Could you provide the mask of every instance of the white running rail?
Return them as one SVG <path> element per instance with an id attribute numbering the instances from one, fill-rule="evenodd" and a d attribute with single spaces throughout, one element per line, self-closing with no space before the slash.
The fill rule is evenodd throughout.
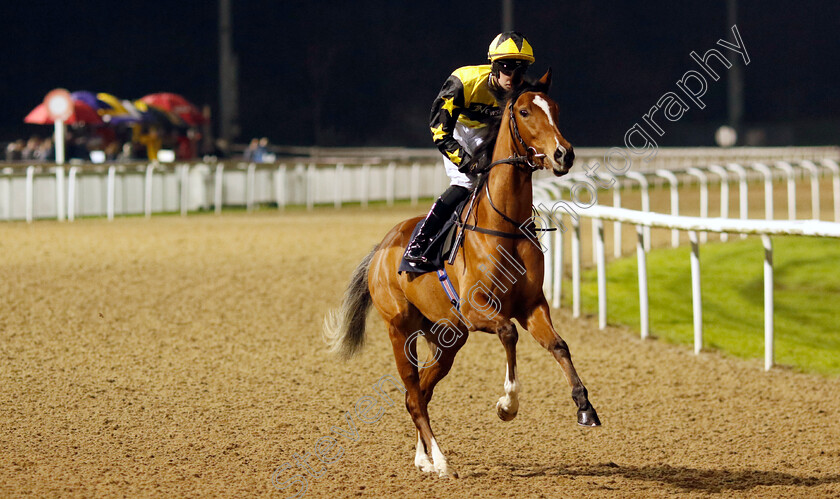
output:
<path id="1" fill-rule="evenodd" d="M 600 205 L 576 209 L 579 216 L 592 219 L 595 243 L 598 290 L 598 308 L 599 328 L 604 329 L 607 323 L 607 307 L 605 254 L 603 222 L 610 221 L 636 225 L 641 332 L 643 339 L 649 335 L 649 313 L 644 228 L 661 228 L 682 231 L 688 231 L 692 246 L 691 256 L 692 292 L 694 331 L 694 352 L 700 353 L 703 343 L 702 300 L 700 283 L 699 232 L 749 234 L 760 235 L 765 249 L 764 270 L 765 340 L 765 369 L 769 370 L 774 364 L 773 285 L 773 265 L 771 236 L 778 235 L 811 236 L 840 238 L 840 223 L 811 220 L 790 221 L 692 217 L 661 214 Z M 552 203 L 559 201 L 545 196 L 547 190 L 538 184 L 535 194 L 536 205 L 546 220 L 550 220 Z M 573 258 L 573 309 L 576 317 L 580 314 L 580 258 Z M 573 253 L 579 240 L 578 223 L 574 223 L 573 240 Z M 551 293 L 560 288 L 548 285 L 549 297 L 555 304 L 560 300 Z M 547 272 L 547 277 L 559 274 L 555 268 L 553 272 Z M 557 238 L 561 238 L 561 230 L 557 230 Z M 562 246 L 562 242 L 555 242 L 554 246 Z"/>

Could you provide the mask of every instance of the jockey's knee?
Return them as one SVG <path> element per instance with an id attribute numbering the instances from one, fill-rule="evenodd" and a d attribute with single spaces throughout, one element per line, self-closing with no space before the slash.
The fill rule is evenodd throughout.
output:
<path id="1" fill-rule="evenodd" d="M 469 189 L 459 185 L 450 185 L 439 198 L 441 202 L 447 206 L 454 207 L 469 195 Z"/>

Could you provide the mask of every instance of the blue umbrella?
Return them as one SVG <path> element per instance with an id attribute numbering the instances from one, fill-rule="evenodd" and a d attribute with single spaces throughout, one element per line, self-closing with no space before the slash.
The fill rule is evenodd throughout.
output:
<path id="1" fill-rule="evenodd" d="M 75 100 L 83 102 L 92 108 L 97 111 L 101 109 L 106 109 L 111 108 L 107 104 L 98 99 L 94 93 L 87 91 L 77 91 L 71 93 L 71 97 Z"/>

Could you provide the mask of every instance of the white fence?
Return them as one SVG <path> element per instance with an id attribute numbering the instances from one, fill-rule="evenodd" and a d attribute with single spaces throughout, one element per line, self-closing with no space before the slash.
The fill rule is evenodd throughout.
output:
<path id="1" fill-rule="evenodd" d="M 337 149 L 315 148 L 287 148 L 289 152 L 311 156 L 268 164 L 241 163 L 236 161 L 200 162 L 177 164 L 115 164 L 41 165 L 0 164 L 0 220 L 32 220 L 41 218 L 72 219 L 78 216 L 108 216 L 180 212 L 185 215 L 190 211 L 212 209 L 219 213 L 224 207 L 243 206 L 251 209 L 260 204 L 272 204 L 281 209 L 288 205 L 304 205 L 310 209 L 319 204 L 330 204 L 339 207 L 346 203 L 392 202 L 438 196 L 448 183 L 438 151 L 431 149 L 377 148 Z M 806 148 L 660 148 L 652 162 L 639 161 L 627 178 L 644 177 L 657 169 L 676 171 L 703 163 L 720 162 L 774 161 L 782 156 L 797 161 L 840 157 L 840 149 L 833 147 Z M 610 148 L 577 148 L 579 162 L 603 162 Z"/>
<path id="2" fill-rule="evenodd" d="M 812 219 L 820 219 L 820 179 L 827 176 L 831 178 L 833 198 L 833 220 L 840 223 L 840 167 L 835 159 L 825 158 L 816 162 L 809 160 L 794 162 L 789 160 L 770 163 L 729 163 L 724 166 L 715 164 L 685 168 L 661 169 L 643 173 L 631 171 L 611 187 L 614 207 L 622 207 L 622 190 L 634 185 L 640 188 L 642 212 L 650 212 L 650 187 L 655 183 L 667 183 L 670 191 L 671 215 L 679 215 L 679 187 L 688 182 L 695 180 L 700 184 L 700 217 L 709 216 L 709 184 L 717 182 L 720 187 L 720 217 L 729 218 L 729 198 L 730 182 L 737 179 L 739 194 L 739 218 L 748 219 L 748 181 L 758 178 L 764 182 L 764 203 L 765 219 L 774 221 L 773 182 L 781 178 L 786 180 L 787 191 L 788 219 L 796 220 L 796 183 L 801 180 L 807 180 L 810 186 Z M 535 184 L 536 199 L 534 204 L 539 204 L 539 199 L 560 199 L 561 188 L 568 189 L 570 199 L 577 183 L 594 183 L 580 172 L 559 179 L 548 178 Z M 621 240 L 621 222 L 615 222 L 614 256 L 620 256 Z M 677 247 L 679 243 L 677 230 L 672 233 L 672 246 Z M 645 248 L 650 251 L 650 232 L 646 229 Z M 706 242 L 707 235 L 702 233 L 700 242 Z M 719 235 L 724 242 L 727 238 L 727 234 Z"/>
<path id="3" fill-rule="evenodd" d="M 568 188 L 570 195 L 562 205 L 576 213 L 571 217 L 572 287 L 573 316 L 580 317 L 581 238 L 579 217 L 592 218 L 593 256 L 597 270 L 599 328 L 604 329 L 607 323 L 606 266 L 604 222 L 612 221 L 614 225 L 615 257 L 621 254 L 621 223 L 630 223 L 636 226 L 641 336 L 645 339 L 649 333 L 649 309 L 647 287 L 646 252 L 650 250 L 650 227 L 672 229 L 671 246 L 679 245 L 679 231 L 687 231 L 692 245 L 691 261 L 694 339 L 694 350 L 698 354 L 703 345 L 702 301 L 700 291 L 699 243 L 706 241 L 706 233 L 717 233 L 724 241 L 727 233 L 756 234 L 761 236 L 765 250 L 765 368 L 770 369 L 774 363 L 773 334 L 773 276 L 771 235 L 802 235 L 840 238 L 840 223 L 819 221 L 820 213 L 819 183 L 821 177 L 831 176 L 835 222 L 840 222 L 840 169 L 834 159 L 822 159 L 819 166 L 809 159 L 793 164 L 789 161 L 777 161 L 772 168 L 764 163 L 715 165 L 671 170 L 657 170 L 645 173 L 629 172 L 625 181 L 615 185 L 612 207 L 595 204 L 591 206 L 571 201 L 577 183 L 589 180 L 581 176 L 559 179 L 545 179 L 535 183 L 535 204 L 543 217 L 559 228 L 564 228 L 556 217 L 560 212 L 556 203 L 563 200 L 561 188 Z M 563 275 L 563 231 L 558 229 L 548 243 L 544 289 L 554 307 L 560 307 Z M 700 217 L 679 216 L 679 187 L 689 178 L 696 179 L 700 185 Z M 752 176 L 764 181 L 764 198 L 765 220 L 748 220 L 748 181 Z M 671 215 L 650 212 L 649 187 L 653 178 L 658 178 L 669 185 L 671 209 Z M 798 178 L 808 178 L 811 188 L 813 220 L 796 221 L 796 182 Z M 787 221 L 773 220 L 773 181 L 776 177 L 786 179 L 789 211 Z M 721 218 L 708 218 L 708 195 L 709 173 L 714 173 L 721 184 Z M 622 183 L 636 182 L 641 190 L 642 211 L 620 208 Z M 730 176 L 734 173 L 739 183 L 740 219 L 728 219 L 728 192 Z"/>
<path id="4" fill-rule="evenodd" d="M 375 164 L 338 162 L 333 164 L 297 163 L 261 164 L 234 162 L 219 163 L 79 165 L 67 166 L 45 165 L 9 166 L 0 169 L 0 220 L 26 220 L 30 222 L 39 218 L 73 219 L 78 216 L 106 216 L 111 219 L 118 215 L 178 212 L 185 216 L 189 211 L 214 209 L 218 213 L 225 207 L 243 206 L 250 210 L 259 204 L 274 204 L 281 209 L 288 205 L 304 205 L 311 210 L 316 204 L 330 204 L 340 208 L 345 203 L 359 203 L 365 207 L 369 202 L 382 201 L 391 204 L 398 200 L 409 200 L 416 204 L 417 199 L 439 195 L 448 183 L 443 167 L 435 162 L 403 164 L 393 162 L 383 165 Z"/>

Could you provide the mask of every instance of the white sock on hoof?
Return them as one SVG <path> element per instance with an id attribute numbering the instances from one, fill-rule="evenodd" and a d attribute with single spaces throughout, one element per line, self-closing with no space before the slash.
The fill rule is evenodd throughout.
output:
<path id="1" fill-rule="evenodd" d="M 415 457 L 415 465 L 417 469 L 423 472 L 431 472 L 435 470 L 434 466 L 425 450 L 422 440 L 418 431 L 418 438 Z"/>
<path id="2" fill-rule="evenodd" d="M 511 415 L 515 415 L 518 411 L 518 404 L 519 406 L 518 396 L 520 389 L 519 383 L 515 378 L 515 369 L 514 372 L 514 380 L 510 382 L 509 367 L 506 367 L 506 373 L 504 387 L 506 394 L 507 395 L 500 397 L 496 407 L 501 407 L 505 412 Z"/>
<path id="3" fill-rule="evenodd" d="M 449 472 L 447 462 L 436 441 L 435 438 L 432 438 L 432 455 L 434 463 L 434 468 L 438 473 L 440 477 L 449 476 Z"/>

